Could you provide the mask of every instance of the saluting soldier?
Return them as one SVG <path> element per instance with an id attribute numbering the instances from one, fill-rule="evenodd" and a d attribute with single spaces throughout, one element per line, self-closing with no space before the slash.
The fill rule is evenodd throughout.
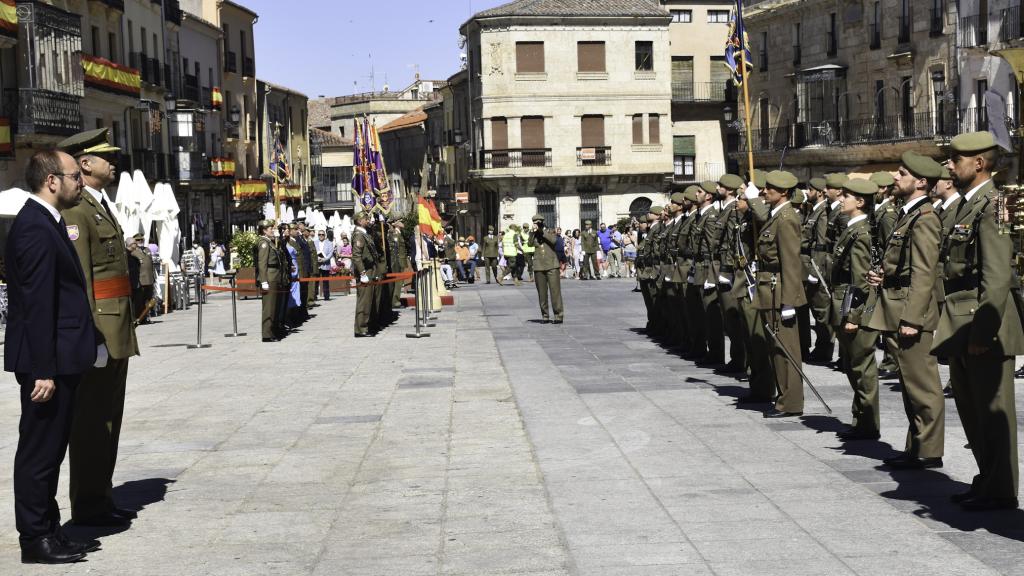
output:
<path id="1" fill-rule="evenodd" d="M 410 269 L 410 264 L 403 232 L 404 224 L 403 220 L 398 215 L 393 215 L 388 219 L 391 227 L 388 233 L 388 254 L 391 272 L 396 273 L 404 273 Z M 386 285 L 391 289 L 391 304 L 394 309 L 401 305 L 401 295 L 405 280 Z"/>
<path id="2" fill-rule="evenodd" d="M 903 202 L 895 229 L 885 244 L 881 272 L 874 270 L 867 275 L 869 283 L 878 289 L 877 301 L 867 327 L 882 331 L 886 346 L 898 366 L 905 409 L 909 422 L 904 454 L 883 461 L 890 467 L 904 469 L 941 468 L 944 445 L 944 400 L 935 357 L 930 354 L 934 332 L 938 324 L 938 311 L 934 293 L 939 253 L 940 221 L 928 199 L 928 192 L 942 173 L 940 165 L 930 158 L 908 151 L 902 155 L 894 192 Z"/>
<path id="3" fill-rule="evenodd" d="M 807 303 L 802 284 L 803 267 L 800 258 L 800 218 L 790 203 L 790 197 L 798 182 L 797 178 L 789 172 L 778 170 L 767 174 L 763 200 L 748 186 L 746 196 L 756 217 L 764 212 L 764 203 L 771 207 L 767 219 L 757 238 L 757 283 L 755 306 L 759 313 L 757 321 L 777 334 L 770 343 L 772 351 L 771 357 L 778 394 L 774 406 L 764 415 L 767 419 L 802 415 L 804 406 L 803 385 L 799 372 L 801 360 L 796 313 L 796 308 Z M 796 365 L 790 363 L 789 356 Z"/>
<path id="4" fill-rule="evenodd" d="M 257 282 L 261 293 L 262 305 L 262 342 L 277 342 L 283 335 L 283 328 L 279 322 L 280 318 L 278 311 L 278 299 L 282 297 L 282 271 L 285 267 L 275 244 L 273 236 L 274 223 L 269 220 L 263 220 L 258 223 L 260 235 L 257 245 L 257 256 L 255 265 Z"/>
<path id="5" fill-rule="evenodd" d="M 354 328 L 355 338 L 372 336 L 369 329 L 375 304 L 374 299 L 375 292 L 373 286 L 369 284 L 377 280 L 377 266 L 379 258 L 377 248 L 366 227 L 370 224 L 370 216 L 366 211 L 361 211 L 355 216 L 357 225 L 352 234 L 352 265 L 357 287 L 357 296 Z"/>
<path id="6" fill-rule="evenodd" d="M 747 343 L 747 359 L 749 370 L 749 392 L 738 400 L 738 404 L 771 402 L 775 394 L 775 380 L 770 357 L 771 350 L 763 324 L 758 321 L 758 312 L 755 306 L 756 292 L 756 282 L 755 241 L 760 225 L 764 223 L 769 215 L 769 209 L 762 200 L 750 201 L 745 193 L 737 196 L 737 209 L 741 216 L 739 235 L 735 248 L 737 272 L 733 293 L 739 301 Z M 766 184 L 764 171 L 756 170 L 748 187 L 752 197 L 757 198 Z"/>
<path id="7" fill-rule="evenodd" d="M 600 246 L 599 239 L 596 232 L 592 229 L 592 220 L 586 220 L 584 223 L 584 229 L 581 233 L 581 240 L 584 257 L 581 266 L 581 280 L 594 279 L 601 279 L 601 273 L 596 254 Z"/>
<path id="8" fill-rule="evenodd" d="M 853 390 L 852 421 L 850 428 L 839 433 L 839 438 L 845 441 L 878 439 L 880 427 L 877 365 L 875 359 L 875 344 L 878 338 L 878 332 L 862 326 L 864 308 L 873 289 L 867 282 L 867 274 L 872 268 L 872 232 L 874 212 L 873 201 L 879 187 L 868 179 L 852 178 L 843 183 L 840 209 L 849 222 L 839 235 L 832 253 L 831 283 L 833 296 L 831 321 L 835 329 L 844 371 Z"/>
<path id="9" fill-rule="evenodd" d="M 997 144 L 988 131 L 957 135 L 951 142 L 951 156 L 946 165 L 964 195 L 945 241 L 942 269 L 946 306 L 936 331 L 933 353 L 948 357 L 953 392 L 957 408 L 979 471 L 967 492 L 953 495 L 952 499 L 968 511 L 1018 508 L 1018 472 L 1017 427 L 1013 373 L 1015 355 L 1024 353 L 1024 340 L 1018 311 L 1011 291 L 1016 288 L 1012 265 L 1013 250 L 1005 212 L 991 178 L 999 156 Z"/>
<path id="10" fill-rule="evenodd" d="M 564 313 L 560 285 L 560 263 L 556 250 L 557 239 L 554 230 L 545 228 L 545 219 L 543 215 L 537 213 L 532 219 L 534 227 L 527 241 L 528 245 L 533 249 L 533 269 L 536 288 L 543 322 L 551 321 L 556 324 L 562 324 L 564 317 Z M 554 319 L 549 315 L 549 296 L 551 309 Z"/>
<path id="11" fill-rule="evenodd" d="M 500 256 L 499 250 L 500 242 L 499 238 L 495 235 L 493 226 L 488 226 L 488 233 L 482 240 L 482 252 L 485 264 L 487 284 L 491 283 L 493 276 L 499 285 L 502 284 L 501 277 L 498 273 L 498 263 Z"/>
<path id="12" fill-rule="evenodd" d="M 739 301 L 742 294 L 735 291 L 736 283 L 745 283 L 742 272 L 737 270 L 736 250 L 741 222 L 741 216 L 737 209 L 736 199 L 737 191 L 744 188 L 745 184 L 740 176 L 733 174 L 725 174 L 718 180 L 718 192 L 720 199 L 717 227 L 717 251 L 713 261 L 724 332 L 729 337 L 730 343 L 729 362 L 720 371 L 724 373 L 738 373 L 745 372 L 747 364 L 746 338 Z"/>
<path id="13" fill-rule="evenodd" d="M 718 281 L 717 268 L 715 260 L 718 255 L 719 225 L 716 201 L 718 197 L 718 183 L 713 181 L 704 181 L 699 184 L 698 200 L 699 212 L 693 225 L 691 239 L 694 244 L 695 285 L 699 288 L 702 308 L 694 315 L 703 322 L 707 351 L 705 357 L 697 361 L 700 365 L 724 365 L 724 334 L 722 314 L 717 285 Z"/>
<path id="14" fill-rule="evenodd" d="M 120 526 L 129 524 L 136 513 L 117 508 L 112 496 L 112 477 L 115 469 L 124 405 L 129 358 L 139 354 L 135 331 L 124 234 L 111 211 L 104 187 L 113 183 L 116 175 L 115 155 L 120 149 L 108 143 L 108 129 L 102 128 L 84 132 L 68 138 L 57 145 L 59 149 L 74 156 L 82 173 L 85 189 L 80 203 L 62 213 L 67 229 L 83 268 L 88 296 L 97 329 L 102 333 L 109 356 L 106 367 L 87 370 L 76 393 L 70 443 L 70 494 L 72 519 L 77 525 Z"/>

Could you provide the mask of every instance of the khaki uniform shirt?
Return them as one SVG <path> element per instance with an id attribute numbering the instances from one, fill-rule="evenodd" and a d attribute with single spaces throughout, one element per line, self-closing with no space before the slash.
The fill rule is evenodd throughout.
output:
<path id="1" fill-rule="evenodd" d="M 775 214 L 770 216 L 759 234 L 757 241 L 758 266 L 757 273 L 757 286 L 754 305 L 759 310 L 780 310 L 783 306 L 798 307 L 806 304 L 806 296 L 803 288 L 802 265 L 800 258 L 800 217 L 790 203 L 786 203 Z"/>
<path id="2" fill-rule="evenodd" d="M 536 232 L 530 233 L 527 243 L 529 247 L 534 248 L 533 253 L 533 269 L 540 272 L 561 268 L 555 248 L 557 239 L 553 230 L 549 229 L 545 229 L 543 233 Z"/>

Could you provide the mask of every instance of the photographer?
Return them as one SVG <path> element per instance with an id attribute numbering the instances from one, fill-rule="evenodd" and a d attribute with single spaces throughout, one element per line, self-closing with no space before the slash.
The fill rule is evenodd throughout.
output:
<path id="1" fill-rule="evenodd" d="M 559 325 L 563 322 L 563 309 L 560 285 L 560 259 L 558 249 L 558 240 L 554 231 L 545 228 L 544 215 L 537 214 L 532 218 L 533 226 L 527 243 L 535 249 L 534 256 L 534 277 L 543 323 L 552 322 Z M 549 314 L 549 296 L 554 315 L 553 321 Z"/>

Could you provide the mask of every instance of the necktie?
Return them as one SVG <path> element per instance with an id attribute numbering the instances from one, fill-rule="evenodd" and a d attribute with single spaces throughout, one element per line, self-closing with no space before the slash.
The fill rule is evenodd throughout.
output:
<path id="1" fill-rule="evenodd" d="M 106 197 L 101 195 L 101 204 L 104 209 L 109 217 L 113 220 L 113 214 L 106 199 Z"/>

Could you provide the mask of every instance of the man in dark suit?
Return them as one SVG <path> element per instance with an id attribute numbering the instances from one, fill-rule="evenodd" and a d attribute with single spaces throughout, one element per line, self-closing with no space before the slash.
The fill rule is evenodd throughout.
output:
<path id="1" fill-rule="evenodd" d="M 74 158 L 64 152 L 40 151 L 29 160 L 25 178 L 33 193 L 12 223 L 5 253 L 9 301 L 9 313 L 4 356 L 4 371 L 14 372 L 19 385 L 22 409 L 14 468 L 15 513 L 23 563 L 73 563 L 99 547 L 98 541 L 73 542 L 62 533 L 56 495 L 60 467 L 68 446 L 76 389 L 83 373 L 94 365 L 106 362 L 106 350 L 94 324 L 86 292 L 84 273 L 68 235 L 75 233 L 63 221 L 59 211 L 77 205 L 81 198 L 83 179 Z"/>

